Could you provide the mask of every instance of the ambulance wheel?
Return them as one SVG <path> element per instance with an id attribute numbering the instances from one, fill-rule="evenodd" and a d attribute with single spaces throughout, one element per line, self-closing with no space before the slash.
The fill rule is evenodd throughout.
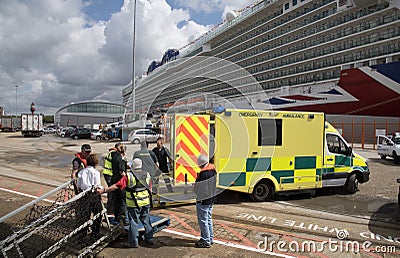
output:
<path id="1" fill-rule="evenodd" d="M 352 194 L 358 191 L 358 180 L 356 176 L 356 174 L 352 174 L 348 179 L 347 189 L 348 193 Z"/>
<path id="2" fill-rule="evenodd" d="M 253 192 L 251 196 L 253 200 L 259 202 L 268 201 L 272 199 L 274 194 L 273 188 L 271 184 L 269 182 L 265 181 L 261 181 L 254 187 Z"/>
<path id="3" fill-rule="evenodd" d="M 386 155 L 380 155 L 380 158 L 384 160 L 386 159 Z"/>
<path id="4" fill-rule="evenodd" d="M 131 142 L 134 144 L 139 144 L 140 142 L 140 140 L 139 139 L 135 139 Z"/>

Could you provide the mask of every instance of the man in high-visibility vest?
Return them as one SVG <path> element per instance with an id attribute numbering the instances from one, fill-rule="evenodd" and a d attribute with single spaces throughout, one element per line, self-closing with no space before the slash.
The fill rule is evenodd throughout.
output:
<path id="1" fill-rule="evenodd" d="M 111 179 L 113 174 L 113 161 L 115 161 L 115 155 L 117 155 L 117 147 L 123 144 L 121 142 L 117 142 L 114 147 L 114 148 L 109 149 L 107 155 L 104 159 L 104 166 L 103 173 L 104 179 L 106 182 L 108 187 L 112 185 Z M 107 212 L 109 213 L 113 213 L 114 205 L 114 194 L 112 193 L 108 193 L 107 196 Z"/>
<path id="2" fill-rule="evenodd" d="M 125 154 L 126 147 L 120 142 L 116 143 L 114 148 L 112 148 L 108 154 L 105 159 L 103 174 L 108 186 L 110 186 L 120 180 L 124 176 L 127 169 L 126 161 L 122 158 Z M 114 215 L 115 223 L 119 223 L 121 219 L 127 225 L 126 217 L 125 196 L 125 192 L 118 190 L 107 196 L 111 199 L 107 201 L 107 210 L 109 213 L 113 211 Z"/>
<path id="3" fill-rule="evenodd" d="M 104 160 L 104 164 L 103 175 L 105 180 L 107 184 L 107 186 L 111 186 L 112 185 L 111 180 L 113 174 L 112 163 L 112 159 L 115 154 L 117 150 L 116 148 L 119 147 L 116 145 L 121 143 L 116 143 L 114 148 L 110 148 L 108 153 Z M 114 197 L 112 192 L 108 193 L 107 194 L 107 202 L 106 206 L 108 214 L 109 213 L 113 213 L 113 199 Z"/>
<path id="4" fill-rule="evenodd" d="M 150 193 L 148 186 L 151 178 L 148 172 L 142 170 L 142 161 L 138 158 L 133 159 L 131 167 L 133 170 L 128 172 L 126 176 L 122 177 L 118 182 L 108 187 L 98 190 L 99 194 L 110 192 L 118 189 L 122 190 L 126 189 L 126 202 L 128 213 L 129 223 L 128 242 L 125 246 L 128 248 L 137 248 L 139 239 L 139 230 L 138 226 L 140 221 L 145 228 L 144 240 L 147 244 L 152 245 L 154 244 L 153 237 L 153 230 L 150 221 Z"/>

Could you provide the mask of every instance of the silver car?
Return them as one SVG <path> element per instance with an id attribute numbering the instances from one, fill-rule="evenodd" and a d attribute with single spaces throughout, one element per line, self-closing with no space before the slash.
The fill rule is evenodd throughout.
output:
<path id="1" fill-rule="evenodd" d="M 156 142 L 159 137 L 163 137 L 163 135 L 156 132 L 150 129 L 139 129 L 131 132 L 128 137 L 129 141 L 133 143 L 134 144 L 138 144 L 142 141 L 145 140 L 149 142 Z"/>
<path id="2" fill-rule="evenodd" d="M 100 142 L 102 138 L 102 131 L 98 130 L 93 130 L 91 133 L 91 138 L 92 140 L 96 140 Z"/>

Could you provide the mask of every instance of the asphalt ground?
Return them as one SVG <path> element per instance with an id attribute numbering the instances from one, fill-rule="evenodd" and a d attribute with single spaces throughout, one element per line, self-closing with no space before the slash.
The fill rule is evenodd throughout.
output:
<path id="1" fill-rule="evenodd" d="M 199 236 L 199 232 L 194 205 L 187 205 L 162 209 L 153 209 L 151 213 L 155 215 L 168 216 L 171 220 L 171 225 L 165 230 L 155 235 L 155 246 L 142 245 L 137 249 L 124 249 L 121 244 L 126 242 L 126 237 L 113 242 L 99 253 L 99 257 L 231 257 L 247 257 L 284 256 L 309 257 L 399 257 L 400 248 L 398 208 L 396 199 L 398 187 L 394 180 L 399 176 L 399 169 L 389 160 L 380 160 L 374 150 L 355 150 L 370 159 L 371 179 L 369 183 L 360 186 L 360 191 L 353 195 L 345 195 L 338 192 L 320 192 L 315 198 L 305 195 L 278 197 L 276 202 L 254 203 L 245 195 L 234 192 L 223 192 L 213 210 L 214 226 L 216 242 L 210 249 L 198 249 L 193 247 Z M 73 141 L 48 135 L 39 139 L 35 138 L 23 138 L 16 134 L 0 134 L 0 159 L 3 165 L 0 171 L 0 217 L 17 208 L 46 192 L 68 180 L 72 155 L 77 151 L 84 140 Z M 348 233 L 348 240 L 360 243 L 371 242 L 371 245 L 356 252 L 346 252 L 346 250 L 331 250 L 327 246 L 314 252 L 287 249 L 289 244 L 295 245 L 310 241 L 321 244 L 330 240 L 338 241 L 338 233 Z M 105 153 L 114 143 L 103 143 L 91 142 L 94 152 Z M 128 145 L 128 157 L 138 146 Z M 280 242 L 286 244 L 286 249 L 276 246 Z M 347 242 L 340 242 L 336 246 L 345 246 Z M 264 248 L 267 243 L 269 248 Z M 392 247 L 396 249 L 387 250 Z"/>
<path id="2" fill-rule="evenodd" d="M 356 257 L 380 257 L 380 253 L 376 254 L 374 249 L 383 247 L 388 248 L 394 246 L 399 250 L 400 246 L 389 241 L 391 236 L 400 230 L 400 226 L 395 226 L 391 223 L 381 223 L 379 230 L 380 240 L 375 236 L 371 227 L 371 221 L 367 218 L 353 217 L 297 207 L 281 201 L 270 203 L 259 203 L 255 205 L 236 193 L 232 192 L 226 192 L 219 197 L 219 201 L 214 207 L 214 230 L 217 242 L 209 249 L 197 249 L 193 247 L 199 236 L 194 204 L 153 210 L 151 214 L 171 218 L 171 224 L 167 229 L 155 235 L 155 246 L 150 246 L 143 244 L 137 249 L 125 249 L 122 244 L 126 242 L 126 236 L 113 242 L 99 253 L 98 257 L 201 257 L 205 256 L 218 257 L 256 257 L 261 256 L 332 257 L 338 254 L 329 250 L 324 250 L 312 252 L 302 252 L 301 244 L 310 241 L 319 245 L 332 239 L 337 242 L 338 248 L 346 243 L 337 239 L 338 232 L 347 231 L 351 241 L 362 243 L 368 241 L 372 244 L 365 250 L 361 247 Z M 7 177 L 0 177 L 0 188 L 2 192 L 0 199 L 1 207 L 0 217 L 29 202 L 35 196 L 52 189 L 52 187 L 39 184 L 32 181 L 25 181 Z M 279 241 L 289 243 L 299 243 L 299 250 L 294 252 L 287 246 L 280 251 L 276 245 Z M 385 253 L 385 257 L 396 257 L 400 252 L 389 254 Z M 272 248 L 268 248 L 264 252 L 265 244 L 273 243 Z M 350 255 L 345 250 L 341 254 Z M 354 257 L 353 253 L 348 257 Z"/>

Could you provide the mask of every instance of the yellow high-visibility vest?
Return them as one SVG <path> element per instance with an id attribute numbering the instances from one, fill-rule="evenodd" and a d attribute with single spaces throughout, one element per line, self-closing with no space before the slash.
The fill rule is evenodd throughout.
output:
<path id="1" fill-rule="evenodd" d="M 126 190 L 126 203 L 127 207 L 131 207 L 136 208 L 137 206 L 141 207 L 150 204 L 150 196 L 148 191 L 144 185 L 139 182 L 137 182 L 135 177 L 132 172 L 128 172 L 127 174 L 128 178 L 127 187 L 125 188 Z M 135 174 L 146 173 L 145 177 L 147 187 L 150 181 L 150 177 L 148 173 L 147 172 L 135 170 Z M 136 204 L 135 202 L 136 199 Z"/>
<path id="2" fill-rule="evenodd" d="M 112 166 L 112 153 L 116 151 L 117 150 L 111 150 L 107 155 L 105 159 L 104 164 L 103 175 L 113 176 L 111 175 L 113 175 Z"/>

